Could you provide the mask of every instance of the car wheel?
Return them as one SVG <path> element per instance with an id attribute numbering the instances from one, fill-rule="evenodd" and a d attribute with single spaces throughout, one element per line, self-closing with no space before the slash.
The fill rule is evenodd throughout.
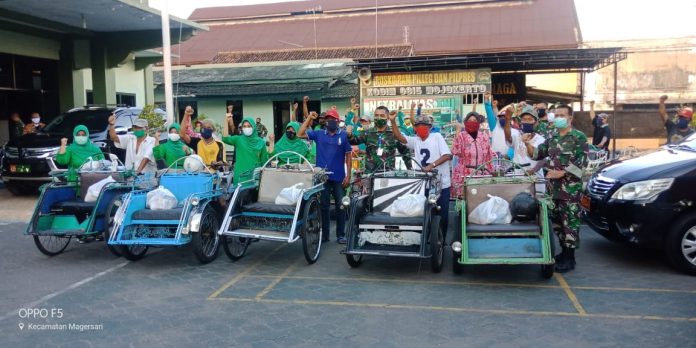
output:
<path id="1" fill-rule="evenodd" d="M 692 275 L 696 275 L 696 214 L 691 214 L 677 221 L 668 233 L 665 248 L 666 255 L 672 266 L 685 273 Z"/>
<path id="2" fill-rule="evenodd" d="M 37 188 L 36 186 L 30 184 L 20 183 L 10 181 L 5 183 L 5 185 L 10 193 L 11 193 L 15 196 L 23 196 L 32 194 L 36 192 Z"/>

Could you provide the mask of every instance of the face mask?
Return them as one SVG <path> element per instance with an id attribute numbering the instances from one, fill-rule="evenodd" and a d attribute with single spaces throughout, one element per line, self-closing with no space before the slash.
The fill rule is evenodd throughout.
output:
<path id="1" fill-rule="evenodd" d="M 415 129 L 417 136 L 419 136 L 421 139 L 425 140 L 429 135 L 430 130 L 428 126 L 422 125 L 417 125 Z"/>
<path id="2" fill-rule="evenodd" d="M 168 135 L 168 139 L 173 142 L 176 142 L 180 140 L 180 135 L 175 133 L 169 133 Z"/>
<path id="3" fill-rule="evenodd" d="M 296 134 L 294 131 L 286 131 L 286 136 L 289 140 L 293 140 L 295 138 Z"/>
<path id="4" fill-rule="evenodd" d="M 210 139 L 212 136 L 213 130 L 208 128 L 203 128 L 201 131 L 201 137 L 204 139 Z"/>
<path id="5" fill-rule="evenodd" d="M 243 128 L 242 131 L 245 136 L 249 136 L 252 135 L 253 131 L 253 128 L 249 127 L 245 128 Z"/>
<path id="6" fill-rule="evenodd" d="M 88 141 L 88 137 L 86 136 L 74 136 L 74 142 L 78 144 L 79 145 L 85 145 Z"/>
<path id="7" fill-rule="evenodd" d="M 465 125 L 465 129 L 467 133 L 474 133 L 478 131 L 480 127 L 479 121 L 471 120 L 470 121 L 466 121 L 464 125 Z"/>
<path id="8" fill-rule="evenodd" d="M 545 116 L 546 114 L 546 109 L 537 109 L 538 117 L 540 118 Z"/>
<path id="9" fill-rule="evenodd" d="M 375 126 L 379 128 L 385 127 L 387 124 L 387 120 L 385 119 L 375 119 Z"/>
<path id="10" fill-rule="evenodd" d="M 534 131 L 534 124 L 530 123 L 523 123 L 521 124 L 522 128 L 522 132 L 525 133 L 533 133 Z"/>
<path id="11" fill-rule="evenodd" d="M 677 128 L 684 129 L 684 128 L 688 128 L 690 122 L 691 121 L 685 118 L 681 117 L 680 117 L 677 122 Z"/>
<path id="12" fill-rule="evenodd" d="M 345 124 L 342 120 L 339 124 L 339 127 L 344 128 L 345 126 Z"/>
<path id="13" fill-rule="evenodd" d="M 559 129 L 564 129 L 568 127 L 569 126 L 568 119 L 564 117 L 558 117 L 560 118 L 555 118 L 554 122 L 554 126 Z"/>
<path id="14" fill-rule="evenodd" d="M 138 130 L 134 131 L 134 135 L 139 138 L 145 136 L 145 131 L 141 129 L 142 130 Z"/>
<path id="15" fill-rule="evenodd" d="M 32 118 L 32 122 L 35 124 L 39 124 L 40 122 L 40 118 Z"/>
<path id="16" fill-rule="evenodd" d="M 330 132 L 335 132 L 338 128 L 338 121 L 337 121 L 333 119 L 331 120 L 327 120 L 326 123 L 326 129 Z"/>
<path id="17" fill-rule="evenodd" d="M 501 127 L 504 127 L 506 122 L 507 121 L 503 118 L 499 118 L 499 123 Z"/>

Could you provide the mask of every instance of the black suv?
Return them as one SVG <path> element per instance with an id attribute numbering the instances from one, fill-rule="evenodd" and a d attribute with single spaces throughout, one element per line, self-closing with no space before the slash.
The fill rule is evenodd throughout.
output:
<path id="1" fill-rule="evenodd" d="M 662 248 L 673 266 L 686 273 L 696 275 L 696 136 L 692 136 L 679 144 L 666 146 L 659 151 L 639 157 L 610 164 L 597 172 L 589 181 L 582 202 L 585 211 L 585 220 L 593 229 L 608 239 L 613 241 Z"/>
<path id="2" fill-rule="evenodd" d="M 4 155 L 2 159 L 2 180 L 10 192 L 16 195 L 20 195 L 32 193 L 42 184 L 51 181 L 50 170 L 47 159 L 56 155 L 59 148 L 61 138 L 65 137 L 72 140 L 72 134 L 74 127 L 81 124 L 87 126 L 90 132 L 90 139 L 105 152 L 115 153 L 122 161 L 124 157 L 124 151 L 114 147 L 112 142 L 108 138 L 108 117 L 113 111 L 116 116 L 116 130 L 118 134 L 125 134 L 131 130 L 133 121 L 141 112 L 142 108 L 122 107 L 117 108 L 101 107 L 86 107 L 73 109 L 57 117 L 48 123 L 40 133 L 23 135 L 7 143 L 4 148 Z M 158 113 L 164 114 L 161 110 L 157 110 Z"/>

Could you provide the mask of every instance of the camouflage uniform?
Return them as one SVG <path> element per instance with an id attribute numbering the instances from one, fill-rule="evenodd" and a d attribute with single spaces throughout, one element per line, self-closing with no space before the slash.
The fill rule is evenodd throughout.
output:
<path id="1" fill-rule="evenodd" d="M 535 128 L 535 132 L 543 136 L 547 139 L 548 139 L 553 135 L 549 133 L 551 133 L 552 129 L 553 128 L 549 127 L 549 122 L 544 120 L 540 120 L 537 124 Z"/>
<path id="2" fill-rule="evenodd" d="M 395 167 L 395 158 L 397 151 L 403 155 L 404 161 L 407 161 L 407 157 L 410 153 L 407 147 L 396 140 L 391 130 L 387 129 L 381 132 L 374 128 L 366 131 L 359 135 L 351 135 L 349 138 L 350 143 L 354 145 L 362 144 L 366 145 L 366 154 L 365 165 L 366 173 L 371 173 L 380 172 L 384 170 L 393 170 Z M 382 148 L 381 157 L 378 153 L 380 146 Z"/>
<path id="3" fill-rule="evenodd" d="M 558 131 L 553 131 L 548 139 L 535 150 L 534 159 L 539 160 L 546 159 L 545 170 L 563 170 L 567 173 L 563 178 L 550 180 L 548 187 L 554 203 L 554 208 L 551 215 L 553 221 L 561 226 L 561 230 L 557 231 L 559 240 L 563 247 L 575 248 L 579 245 L 580 210 L 580 199 L 582 192 L 582 179 L 583 169 L 586 165 L 588 149 L 587 138 L 581 131 L 572 128 L 569 133 L 562 137 Z"/>

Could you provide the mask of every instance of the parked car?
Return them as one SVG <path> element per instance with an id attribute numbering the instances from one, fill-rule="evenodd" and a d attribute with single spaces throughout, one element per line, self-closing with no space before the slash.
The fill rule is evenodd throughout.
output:
<path id="1" fill-rule="evenodd" d="M 15 195 L 20 195 L 32 193 L 42 184 L 51 181 L 50 169 L 46 158 L 56 156 L 60 143 L 60 139 L 64 137 L 72 140 L 72 133 L 75 126 L 81 124 L 87 126 L 90 131 L 90 139 L 105 152 L 115 153 L 122 161 L 126 151 L 116 148 L 108 138 L 108 117 L 113 111 L 116 116 L 116 130 L 118 134 L 126 134 L 131 131 L 133 121 L 141 112 L 142 108 L 126 107 L 91 107 L 76 108 L 58 116 L 47 124 L 40 133 L 23 135 L 7 143 L 3 149 L 4 154 L 1 165 L 2 180 L 10 192 Z M 157 108 L 156 112 L 164 118 L 166 114 Z"/>
<path id="2" fill-rule="evenodd" d="M 666 146 L 659 151 L 639 157 L 613 163 L 599 170 L 589 181 L 582 202 L 585 212 L 585 221 L 597 232 L 612 241 L 662 248 L 671 264 L 676 268 L 688 274 L 696 275 L 696 136 L 692 136 L 679 144 Z"/>

